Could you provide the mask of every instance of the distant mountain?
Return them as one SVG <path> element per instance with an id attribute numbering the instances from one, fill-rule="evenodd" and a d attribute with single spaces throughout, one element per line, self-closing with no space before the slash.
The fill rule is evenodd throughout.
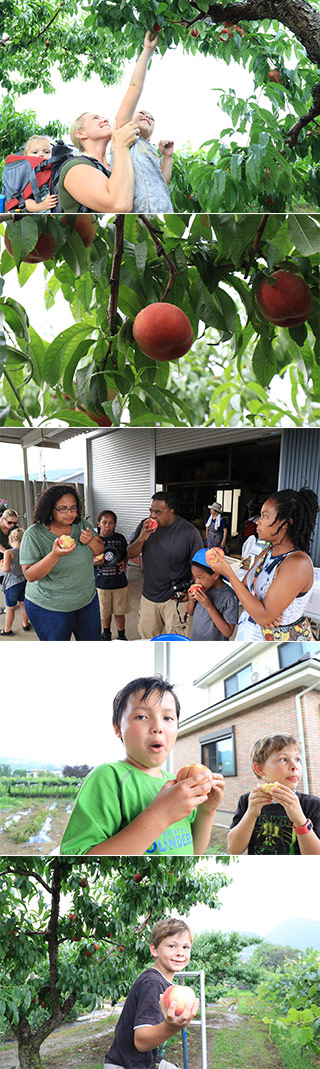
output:
<path id="1" fill-rule="evenodd" d="M 79 469 L 68 467 L 70 468 L 61 468 L 49 470 L 46 471 L 46 478 L 49 482 L 63 480 L 73 476 L 75 481 L 83 481 L 83 467 Z M 29 474 L 29 479 L 35 480 L 39 480 L 39 473 L 36 472 Z"/>
<path id="2" fill-rule="evenodd" d="M 46 471 L 46 478 L 49 482 L 54 481 L 63 480 L 73 476 L 75 481 L 79 481 L 83 482 L 84 477 L 83 466 L 80 469 L 70 468 L 59 468 Z M 38 470 L 29 474 L 29 479 L 42 482 L 42 477 L 40 476 Z M 21 474 L 16 475 L 12 474 L 10 476 L 10 480 L 21 481 Z"/>
<path id="3" fill-rule="evenodd" d="M 27 770 L 46 769 L 49 771 L 60 771 L 64 767 L 62 764 L 58 765 L 53 763 L 50 763 L 45 760 L 41 761 L 36 761 L 31 758 L 14 758 L 7 755 L 3 756 L 0 755 L 0 765 L 9 765 L 12 771 L 23 769 Z"/>
<path id="4" fill-rule="evenodd" d="M 316 921 L 301 917 L 296 918 L 290 918 L 272 928 L 264 937 L 264 941 L 285 946 L 290 946 L 302 950 L 311 947 L 320 951 L 320 923 Z"/>

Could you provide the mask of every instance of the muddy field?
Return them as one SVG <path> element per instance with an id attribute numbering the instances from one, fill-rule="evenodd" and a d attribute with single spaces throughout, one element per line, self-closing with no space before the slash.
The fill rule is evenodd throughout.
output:
<path id="1" fill-rule="evenodd" d="M 58 850 L 72 807 L 69 799 L 59 802 L 52 799 L 28 799 L 21 799 L 21 805 L 10 808 L 0 809 L 0 856 L 27 855 L 44 856 Z M 37 825 L 37 830 L 30 834 L 30 828 L 33 822 Z M 14 836 L 18 833 L 19 841 Z M 25 838 L 20 841 L 24 832 Z"/>
<path id="2" fill-rule="evenodd" d="M 58 802 L 53 799 L 29 799 L 22 799 L 18 808 L 6 809 L 0 810 L 0 856 L 32 855 L 43 856 L 58 852 L 61 840 L 71 812 L 72 804 L 68 799 Z M 213 825 L 209 851 L 227 853 L 227 829 Z M 36 833 L 30 834 L 28 830 L 34 819 L 40 826 Z M 14 838 L 17 831 L 19 836 L 19 842 Z M 21 841 L 22 834 L 25 828 L 25 838 Z"/>

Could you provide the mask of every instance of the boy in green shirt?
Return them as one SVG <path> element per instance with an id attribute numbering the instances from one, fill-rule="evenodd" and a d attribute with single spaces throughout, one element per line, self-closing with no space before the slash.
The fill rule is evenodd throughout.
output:
<path id="1" fill-rule="evenodd" d="M 215 812 L 223 797 L 224 783 L 222 775 L 200 772 L 177 783 L 172 773 L 163 770 L 162 766 L 173 748 L 177 736 L 180 704 L 171 684 L 160 676 L 135 678 L 116 695 L 113 704 L 113 724 L 116 736 L 124 743 L 126 754 L 123 760 L 99 766 L 90 773 L 81 788 L 62 840 L 61 853 L 77 855 L 135 855 L 150 854 L 199 855 L 204 853 L 209 842 Z"/>

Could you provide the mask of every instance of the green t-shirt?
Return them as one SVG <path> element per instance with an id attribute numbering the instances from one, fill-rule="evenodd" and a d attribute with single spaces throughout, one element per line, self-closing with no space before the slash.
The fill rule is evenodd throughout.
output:
<path id="1" fill-rule="evenodd" d="M 43 578 L 32 582 L 27 581 L 25 596 L 33 603 L 48 610 L 62 612 L 69 612 L 78 610 L 91 603 L 95 596 L 96 590 L 94 576 L 94 556 L 91 548 L 79 542 L 79 537 L 82 530 L 89 528 L 95 536 L 94 528 L 86 521 L 82 520 L 72 525 L 71 535 L 76 541 L 76 547 L 70 555 L 63 556 L 56 563 L 50 572 Z M 20 565 L 29 565 L 42 560 L 52 549 L 53 544 L 57 536 L 40 523 L 29 526 L 23 535 L 20 548 Z"/>
<path id="2" fill-rule="evenodd" d="M 83 157 L 75 157 L 63 165 L 60 173 L 58 187 L 58 194 L 61 207 L 64 213 L 77 213 L 79 209 L 81 202 L 77 201 L 66 189 L 64 185 L 64 180 L 66 175 L 71 168 L 81 165 L 86 165 L 91 167 L 96 170 L 95 164 L 89 158 Z M 110 175 L 109 170 L 108 173 Z"/>
<path id="3" fill-rule="evenodd" d="M 94 846 L 110 838 L 125 828 L 142 812 L 151 804 L 164 784 L 175 777 L 162 769 L 162 778 L 156 778 L 120 760 L 114 763 L 100 765 L 89 774 L 81 788 L 61 843 L 61 855 L 83 855 Z M 193 840 L 191 827 L 196 815 L 195 809 L 191 815 L 169 826 L 146 850 L 146 854 L 185 855 L 193 855 Z"/>

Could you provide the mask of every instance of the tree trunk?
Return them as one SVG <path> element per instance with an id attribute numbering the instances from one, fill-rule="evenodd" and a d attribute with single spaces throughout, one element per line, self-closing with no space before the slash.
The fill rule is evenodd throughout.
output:
<path id="1" fill-rule="evenodd" d="M 18 1045 L 19 1065 L 21 1069 L 42 1069 L 42 1064 L 40 1056 L 39 1048 L 35 1047 L 33 1043 L 27 1040 L 21 1040 Z"/>

